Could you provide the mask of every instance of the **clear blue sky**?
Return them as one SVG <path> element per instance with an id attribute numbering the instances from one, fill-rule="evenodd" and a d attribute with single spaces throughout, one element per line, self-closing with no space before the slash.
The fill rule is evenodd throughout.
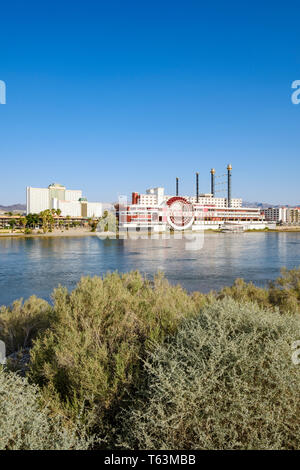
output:
<path id="1" fill-rule="evenodd" d="M 72 189 L 82 189 L 90 201 L 114 201 L 118 194 L 127 194 L 153 186 L 165 186 L 168 192 L 174 192 L 176 176 L 180 177 L 180 193 L 194 193 L 194 171 L 200 171 L 200 191 L 209 191 L 209 171 L 212 166 L 222 175 L 228 162 L 233 164 L 233 196 L 252 201 L 265 201 L 275 203 L 300 203 L 300 106 L 291 104 L 291 82 L 300 78 L 300 6 L 298 2 L 244 1 L 201 2 L 197 1 L 114 1 L 17 1 L 12 0 L 1 3 L 0 51 L 0 78 L 7 84 L 7 105 L 0 105 L 0 159 L 1 165 L 0 204 L 25 202 L 25 185 L 43 187 L 52 182 L 60 182 Z"/>

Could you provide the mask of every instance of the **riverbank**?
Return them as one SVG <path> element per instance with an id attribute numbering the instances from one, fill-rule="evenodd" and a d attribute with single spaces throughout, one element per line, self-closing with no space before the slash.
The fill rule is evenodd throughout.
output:
<path id="1" fill-rule="evenodd" d="M 115 238 L 124 238 L 112 232 L 93 232 L 89 229 L 83 228 L 71 228 L 68 230 L 55 230 L 51 232 L 42 233 L 40 232 L 35 232 L 28 234 L 19 231 L 17 232 L 12 232 L 6 231 L 0 232 L 0 238 L 7 237 L 19 238 L 21 237 L 25 238 L 66 237 L 75 237 L 96 236 L 100 238 L 108 238 L 106 237 Z M 240 233 L 300 233 L 300 226 L 296 227 L 278 227 L 275 229 L 258 229 L 246 230 Z M 184 231 L 184 235 L 195 235 L 196 233 L 215 234 L 223 233 L 221 229 L 213 230 L 215 229 L 208 229 L 203 232 L 189 231 Z M 134 236 L 141 237 L 148 235 L 148 232 L 132 232 L 127 236 L 132 239 Z M 158 232 L 154 234 L 151 234 L 159 236 L 168 234 L 165 232 Z M 170 235 L 174 235 L 174 233 L 170 233 Z"/>
<path id="2" fill-rule="evenodd" d="M 83 228 L 71 228 L 67 230 L 55 230 L 51 232 L 44 233 L 34 232 L 30 234 L 26 234 L 23 232 L 0 232 L 0 237 L 15 237 L 13 238 L 20 237 L 31 238 L 36 237 L 34 238 L 55 237 L 73 237 L 80 236 L 78 237 L 87 236 L 93 236 L 97 235 L 97 232 L 93 232 L 89 229 Z"/>

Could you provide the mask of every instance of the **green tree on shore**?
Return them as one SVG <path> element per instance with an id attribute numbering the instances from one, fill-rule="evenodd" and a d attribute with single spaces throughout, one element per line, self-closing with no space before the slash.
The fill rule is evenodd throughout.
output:
<path id="1" fill-rule="evenodd" d="M 47 209 L 47 210 L 41 212 L 40 214 L 42 221 L 42 228 L 44 233 L 45 233 L 50 229 L 51 232 L 54 225 L 54 218 L 51 210 Z"/>
<path id="2" fill-rule="evenodd" d="M 34 214 L 30 213 L 26 216 L 26 227 L 31 228 L 37 225 L 39 225 L 40 221 L 40 218 L 38 214 Z"/>
<path id="3" fill-rule="evenodd" d="M 26 217 L 22 217 L 19 219 L 19 223 L 22 227 L 24 231 L 27 223 L 27 221 Z"/>
<path id="4" fill-rule="evenodd" d="M 14 227 L 18 224 L 17 223 L 16 219 L 12 219 L 9 221 L 9 225 L 12 231 L 13 229 L 14 231 Z"/>

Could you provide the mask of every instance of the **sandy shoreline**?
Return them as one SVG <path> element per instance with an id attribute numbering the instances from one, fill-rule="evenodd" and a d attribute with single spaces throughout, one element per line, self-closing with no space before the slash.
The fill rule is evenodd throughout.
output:
<path id="1" fill-rule="evenodd" d="M 74 229 L 70 228 L 69 230 L 54 230 L 53 232 L 41 233 L 37 233 L 27 234 L 18 232 L 10 233 L 0 233 L 0 237 L 19 237 L 30 238 L 34 237 L 38 238 L 51 237 L 59 237 L 92 236 L 97 236 L 97 232 L 93 232 L 89 229 L 76 228 Z"/>

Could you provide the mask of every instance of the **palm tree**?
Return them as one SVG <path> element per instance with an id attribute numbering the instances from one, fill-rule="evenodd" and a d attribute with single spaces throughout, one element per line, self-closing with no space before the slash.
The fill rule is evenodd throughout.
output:
<path id="1" fill-rule="evenodd" d="M 19 223 L 23 228 L 24 231 L 27 223 L 27 219 L 25 217 L 21 217 L 19 220 Z"/>
<path id="2" fill-rule="evenodd" d="M 45 234 L 50 226 L 50 228 L 51 232 L 54 223 L 54 219 L 51 210 L 48 209 L 43 211 L 40 214 L 40 216 L 42 220 L 42 225 L 43 231 Z"/>
<path id="3" fill-rule="evenodd" d="M 50 213 L 49 215 L 48 222 L 50 227 L 50 231 L 52 232 L 54 227 L 55 222 L 54 218 L 53 213 Z"/>

